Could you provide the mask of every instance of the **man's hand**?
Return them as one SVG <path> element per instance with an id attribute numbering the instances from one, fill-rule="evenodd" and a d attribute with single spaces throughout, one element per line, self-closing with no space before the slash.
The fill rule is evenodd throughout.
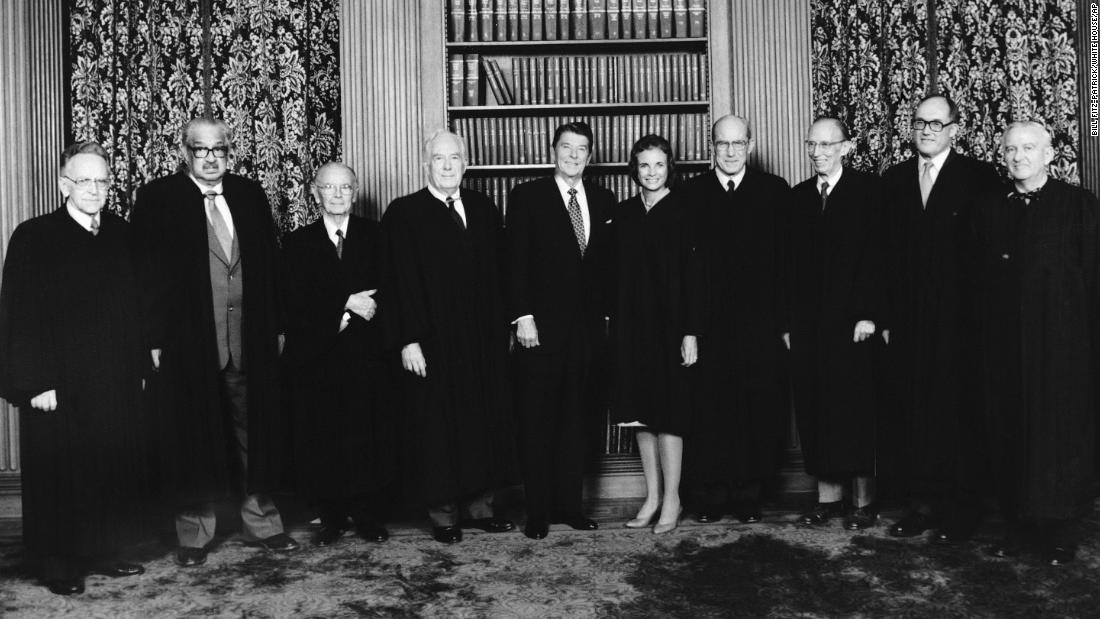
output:
<path id="1" fill-rule="evenodd" d="M 49 412 L 56 410 L 57 404 L 56 390 L 51 389 L 37 395 L 30 400 L 31 407 L 38 410 Z"/>
<path id="2" fill-rule="evenodd" d="M 151 355 L 152 363 L 154 371 L 159 371 L 162 349 L 157 348 L 155 349 L 151 349 Z"/>
<path id="3" fill-rule="evenodd" d="M 860 342 L 864 341 L 875 333 L 875 325 L 873 321 L 866 320 L 862 320 L 857 322 L 854 329 L 853 342 Z"/>
<path id="4" fill-rule="evenodd" d="M 281 356 L 285 347 L 285 334 L 280 332 L 277 336 L 277 355 Z"/>
<path id="5" fill-rule="evenodd" d="M 885 343 L 888 345 L 889 343 L 890 330 L 888 329 L 884 329 L 881 333 L 881 335 Z"/>
<path id="6" fill-rule="evenodd" d="M 358 315 L 368 321 L 372 319 L 376 312 L 377 306 L 377 302 L 371 297 L 378 291 L 375 289 L 358 292 L 349 296 L 345 306 L 346 309 Z"/>
<path id="7" fill-rule="evenodd" d="M 692 335 L 685 335 L 682 340 L 681 346 L 682 366 L 689 367 L 696 363 L 698 359 L 697 340 L 696 336 Z"/>
<path id="8" fill-rule="evenodd" d="M 516 323 L 516 337 L 522 347 L 527 348 L 532 348 L 539 345 L 538 332 L 533 316 L 526 316 L 519 319 Z"/>
<path id="9" fill-rule="evenodd" d="M 404 369 L 417 375 L 423 378 L 426 377 L 426 360 L 418 343 L 414 342 L 407 345 L 401 351 L 402 364 Z"/>
<path id="10" fill-rule="evenodd" d="M 788 351 L 790 350 L 790 332 L 785 332 L 781 334 L 781 338 L 785 346 Z"/>

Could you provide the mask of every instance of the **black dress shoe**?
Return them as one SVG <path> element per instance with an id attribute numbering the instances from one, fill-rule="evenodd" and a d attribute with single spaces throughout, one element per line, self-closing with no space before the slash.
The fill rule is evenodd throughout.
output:
<path id="1" fill-rule="evenodd" d="M 1043 561 L 1051 566 L 1062 566 L 1075 560 L 1075 550 L 1071 548 L 1063 546 L 1050 546 L 1044 549 L 1043 556 Z"/>
<path id="2" fill-rule="evenodd" d="M 65 578 L 51 579 L 47 580 L 43 583 L 50 592 L 59 595 L 71 595 L 80 594 L 85 592 L 84 579 L 79 577 L 74 578 Z"/>
<path id="3" fill-rule="evenodd" d="M 338 541 L 342 535 L 344 531 L 342 527 L 332 526 L 323 524 L 314 536 L 313 541 L 314 545 L 323 547 L 328 546 Z"/>
<path id="4" fill-rule="evenodd" d="M 249 545 L 262 547 L 268 550 L 280 552 L 287 552 L 297 550 L 300 546 L 295 540 L 285 533 L 280 533 L 261 540 L 253 541 Z"/>
<path id="5" fill-rule="evenodd" d="M 904 516 L 904 517 L 889 527 L 888 534 L 894 537 L 913 537 L 921 534 L 933 527 L 933 518 L 928 514 L 916 511 L 912 511 Z"/>
<path id="6" fill-rule="evenodd" d="M 879 514 L 878 507 L 873 503 L 862 507 L 858 507 L 848 514 L 844 521 L 844 525 L 847 530 L 853 531 L 866 529 L 874 525 L 878 518 Z"/>
<path id="7" fill-rule="evenodd" d="M 566 525 L 575 530 L 598 530 L 598 525 L 595 521 L 582 516 L 568 516 L 555 521 L 557 523 Z"/>
<path id="8" fill-rule="evenodd" d="M 514 530 L 515 526 L 511 521 L 501 518 L 493 517 L 489 518 L 467 519 L 460 522 L 460 528 L 470 528 L 479 529 L 491 533 L 501 533 Z"/>
<path id="9" fill-rule="evenodd" d="M 142 574 L 146 571 L 142 565 L 120 561 L 93 564 L 88 570 L 89 574 L 101 575 L 115 578 L 133 576 Z"/>
<path id="10" fill-rule="evenodd" d="M 999 558 L 1013 558 L 1019 556 L 1023 550 L 1023 546 L 1014 540 L 1006 539 L 998 543 L 984 549 L 984 553 L 988 556 Z"/>
<path id="11" fill-rule="evenodd" d="M 179 566 L 184 567 L 193 567 L 206 563 L 208 551 L 204 548 L 181 547 L 176 550 L 176 561 Z"/>
<path id="12" fill-rule="evenodd" d="M 448 544 L 460 542 L 462 541 L 462 531 L 460 527 L 456 526 L 445 526 L 441 527 L 433 527 L 433 537 L 437 542 Z"/>
<path id="13" fill-rule="evenodd" d="M 549 529 L 548 523 L 541 521 L 537 521 L 535 522 L 528 522 L 524 528 L 524 535 L 529 538 L 534 539 L 543 539 L 547 537 Z"/>
<path id="14" fill-rule="evenodd" d="M 385 542 L 389 537 L 388 532 L 383 525 L 373 524 L 365 524 L 363 525 L 357 525 L 355 529 L 357 535 L 364 540 L 377 543 Z"/>
<path id="15" fill-rule="evenodd" d="M 754 524 L 762 521 L 762 514 L 759 507 L 747 507 L 737 511 L 735 514 L 736 519 L 743 524 Z"/>
<path id="16" fill-rule="evenodd" d="M 833 518 L 842 516 L 844 512 L 844 504 L 840 501 L 824 503 L 818 502 L 812 510 L 801 515 L 798 521 L 801 525 L 816 526 L 824 524 Z"/>
<path id="17" fill-rule="evenodd" d="M 695 516 L 696 522 L 707 524 L 708 523 L 714 523 L 719 521 L 722 519 L 723 515 L 721 511 L 716 509 L 706 509 L 698 512 Z"/>

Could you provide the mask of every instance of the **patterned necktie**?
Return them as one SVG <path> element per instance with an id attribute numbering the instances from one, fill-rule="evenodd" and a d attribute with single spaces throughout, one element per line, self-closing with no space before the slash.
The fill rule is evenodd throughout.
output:
<path id="1" fill-rule="evenodd" d="M 931 171 L 934 165 L 932 161 L 927 161 L 923 163 L 923 170 L 919 179 L 921 198 L 923 207 L 927 207 L 927 202 L 932 188 L 933 182 L 931 175 Z"/>
<path id="2" fill-rule="evenodd" d="M 345 239 L 343 230 L 339 229 L 336 232 L 337 240 L 336 247 L 336 251 L 338 259 L 342 259 L 342 255 L 344 246 L 344 239 Z"/>
<path id="3" fill-rule="evenodd" d="M 457 211 L 456 207 L 454 206 L 455 200 L 452 196 L 447 196 L 446 202 L 451 218 L 458 226 L 464 230 L 466 227 L 462 217 Z"/>
<path id="4" fill-rule="evenodd" d="M 206 204 L 210 221 L 216 236 L 227 258 L 232 259 L 232 238 L 227 225 L 216 204 L 215 199 L 219 194 L 213 190 L 205 192 Z"/>
<path id="5" fill-rule="evenodd" d="M 90 227 L 90 232 L 93 236 L 97 236 L 100 230 L 100 223 L 98 214 L 92 216 Z"/>
<path id="6" fill-rule="evenodd" d="M 829 184 L 827 181 L 822 183 L 820 190 L 820 196 L 821 208 L 823 212 L 825 209 L 828 197 Z"/>
<path id="7" fill-rule="evenodd" d="M 577 190 L 571 187 L 568 191 L 570 197 L 567 206 L 567 210 L 570 218 L 581 255 L 584 256 L 586 245 L 583 218 L 581 212 L 579 203 L 576 197 Z"/>

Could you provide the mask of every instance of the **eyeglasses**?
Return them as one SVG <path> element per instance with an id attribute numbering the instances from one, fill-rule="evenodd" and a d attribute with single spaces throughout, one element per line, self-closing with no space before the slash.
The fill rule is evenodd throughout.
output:
<path id="1" fill-rule="evenodd" d="M 807 153 L 812 153 L 819 148 L 824 152 L 829 152 L 833 150 L 838 146 L 847 140 L 841 140 L 830 142 L 818 142 L 807 140 L 804 142 L 804 146 Z"/>
<path id="2" fill-rule="evenodd" d="M 196 158 L 205 159 L 209 154 L 213 153 L 216 158 L 221 159 L 226 157 L 229 151 L 228 147 L 223 146 L 209 147 L 198 147 L 190 145 L 188 147 Z"/>
<path id="3" fill-rule="evenodd" d="M 955 121 L 944 123 L 938 120 L 928 121 L 921 119 L 914 119 L 911 124 L 912 129 L 916 131 L 923 131 L 927 126 L 933 133 L 939 133 L 946 127 L 955 123 Z"/>
<path id="4" fill-rule="evenodd" d="M 72 183 L 78 188 L 83 191 L 89 191 L 95 188 L 101 190 L 107 190 L 112 184 L 111 178 L 103 179 L 84 178 L 76 179 L 66 176 L 61 177 L 64 178 Z"/>
<path id="5" fill-rule="evenodd" d="M 351 194 L 356 190 L 356 185 L 344 184 L 339 185 L 327 184 L 322 185 L 315 185 L 322 194 L 331 195 L 337 192 L 337 189 L 340 193 L 347 194 Z"/>
<path id="6" fill-rule="evenodd" d="M 742 153 L 747 149 L 748 141 L 746 140 L 737 140 L 735 141 L 718 141 L 714 142 L 715 150 L 719 152 Z"/>

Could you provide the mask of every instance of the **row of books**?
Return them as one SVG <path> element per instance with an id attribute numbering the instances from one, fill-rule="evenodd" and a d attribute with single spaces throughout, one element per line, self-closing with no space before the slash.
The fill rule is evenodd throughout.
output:
<path id="1" fill-rule="evenodd" d="M 463 180 L 463 186 L 486 194 L 500 207 L 503 213 L 507 213 L 508 203 L 508 195 L 516 185 L 540 178 L 544 178 L 550 175 L 550 170 L 537 175 L 482 176 L 467 174 Z M 610 190 L 621 200 L 627 199 L 637 194 L 640 190 L 636 183 L 625 173 L 615 173 L 613 174 L 591 174 L 587 177 L 594 182 Z M 678 181 L 693 175 L 697 172 L 677 172 L 676 176 Z"/>
<path id="2" fill-rule="evenodd" d="M 448 0 L 449 41 L 455 42 L 527 41 L 682 38 L 706 36 L 706 0 Z"/>
<path id="3" fill-rule="evenodd" d="M 466 138 L 468 146 L 468 159 L 471 165 L 518 165 L 551 163 L 551 142 L 555 128 L 564 123 L 579 120 L 587 122 L 593 129 L 592 162 L 626 163 L 634 141 L 644 135 L 653 133 L 665 137 L 670 143 L 677 160 L 709 160 L 709 116 L 705 113 L 681 114 L 580 115 L 572 116 L 457 118 L 451 120 L 452 130 Z"/>
<path id="4" fill-rule="evenodd" d="M 603 55 L 488 57 L 477 54 L 452 54 L 449 59 L 451 106 L 502 105 L 529 105 L 701 101 L 709 98 L 706 58 L 703 53 L 678 52 L 638 55 Z"/>

